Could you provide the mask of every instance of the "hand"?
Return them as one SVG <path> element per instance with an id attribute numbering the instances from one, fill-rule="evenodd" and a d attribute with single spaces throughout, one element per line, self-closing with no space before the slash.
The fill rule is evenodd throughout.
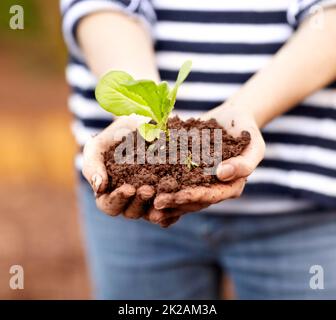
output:
<path id="1" fill-rule="evenodd" d="M 189 212 L 198 211 L 218 202 L 228 199 L 236 198 L 240 196 L 245 186 L 246 179 L 254 170 L 263 158 L 265 150 L 265 144 L 259 129 L 253 115 L 245 109 L 236 106 L 225 104 L 204 115 L 204 119 L 214 118 L 226 129 L 228 133 L 234 136 L 239 136 L 243 130 L 250 132 L 251 138 L 250 144 L 246 148 L 241 155 L 226 160 L 220 163 L 217 168 L 216 173 L 219 180 L 226 183 L 219 183 L 210 187 L 204 187 L 188 188 L 175 193 L 163 193 L 158 195 L 154 201 L 154 207 L 144 217 L 150 221 L 159 224 L 164 228 L 174 223 L 184 214 Z"/>
<path id="2" fill-rule="evenodd" d="M 157 196 L 154 201 L 154 205 L 144 217 L 148 221 L 158 224 L 162 227 L 167 227 L 178 221 L 179 218 L 186 213 L 199 211 L 211 205 L 227 199 L 236 198 L 240 196 L 244 188 L 245 182 L 245 178 L 242 178 L 230 183 L 221 183 L 215 184 L 209 187 L 199 186 L 199 187 L 183 189 L 175 193 L 162 193 Z"/>
<path id="3" fill-rule="evenodd" d="M 138 125 L 140 120 L 133 117 L 121 117 L 99 134 L 87 142 L 84 148 L 83 155 L 83 175 L 91 185 L 96 195 L 96 203 L 98 208 L 109 215 L 115 216 L 121 213 L 128 218 L 139 218 L 145 214 L 145 205 L 154 195 L 154 189 L 150 186 L 146 185 L 142 186 L 137 190 L 132 186 L 128 184 L 124 184 L 110 193 L 104 193 L 108 184 L 108 177 L 104 163 L 103 154 L 112 144 L 122 139 L 122 137 L 135 130 Z"/>

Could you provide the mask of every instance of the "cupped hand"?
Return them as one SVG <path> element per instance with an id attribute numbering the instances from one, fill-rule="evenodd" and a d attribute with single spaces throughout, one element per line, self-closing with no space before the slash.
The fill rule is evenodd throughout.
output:
<path id="1" fill-rule="evenodd" d="M 159 224 L 164 228 L 174 223 L 184 214 L 190 212 L 198 211 L 218 202 L 228 199 L 236 198 L 240 196 L 244 188 L 248 176 L 253 172 L 264 156 L 265 148 L 265 144 L 255 119 L 251 113 L 237 106 L 229 105 L 223 105 L 204 115 L 204 119 L 215 118 L 226 130 L 230 134 L 235 137 L 241 136 L 242 131 L 248 131 L 252 139 L 241 155 L 225 160 L 218 165 L 216 172 L 217 177 L 221 182 L 210 187 L 202 187 L 188 188 L 175 193 L 165 194 L 160 194 L 155 198 L 153 207 L 144 217 L 150 221 Z"/>
<path id="2" fill-rule="evenodd" d="M 244 188 L 245 182 L 245 178 L 241 178 L 229 183 L 220 183 L 207 187 L 202 186 L 185 188 L 175 193 L 161 193 L 155 198 L 153 207 L 149 211 L 144 217 L 144 218 L 163 227 L 167 227 L 177 221 L 184 214 L 201 210 L 209 206 L 217 203 L 226 199 L 232 199 L 240 196 Z"/>
<path id="3" fill-rule="evenodd" d="M 253 172 L 264 157 L 265 149 L 265 143 L 253 114 L 246 109 L 248 108 L 239 108 L 239 106 L 231 105 L 223 105 L 222 108 L 217 110 L 218 114 L 216 114 L 216 109 L 214 110 L 215 114 L 209 113 L 206 117 L 215 117 L 218 123 L 224 127 L 228 133 L 235 137 L 240 136 L 243 131 L 248 131 L 251 138 L 250 142 L 240 155 L 228 159 L 222 162 L 218 165 L 216 173 L 219 180 L 224 182 L 231 181 L 242 178 L 247 178 Z"/>
<path id="4" fill-rule="evenodd" d="M 110 193 L 105 193 L 108 183 L 108 177 L 104 161 L 103 154 L 110 146 L 119 141 L 125 136 L 136 129 L 139 124 L 140 119 L 129 117 L 120 117 L 102 132 L 88 141 L 84 147 L 83 156 L 83 167 L 82 172 L 84 176 L 91 185 L 96 196 L 96 204 L 99 209 L 109 215 L 114 216 L 121 214 L 128 218 L 135 219 L 142 217 L 148 211 L 147 204 L 153 198 L 155 193 L 153 187 L 146 185 L 142 186 L 136 190 L 132 185 L 125 184 L 114 190 Z"/>

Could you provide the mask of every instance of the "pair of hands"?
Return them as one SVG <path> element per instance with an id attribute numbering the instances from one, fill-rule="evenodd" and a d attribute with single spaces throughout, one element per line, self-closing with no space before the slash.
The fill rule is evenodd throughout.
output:
<path id="1" fill-rule="evenodd" d="M 265 144 L 255 120 L 252 114 L 235 106 L 228 106 L 224 105 L 205 115 L 203 119 L 215 118 L 232 136 L 239 136 L 243 130 L 249 131 L 251 138 L 251 142 L 241 155 L 224 161 L 218 166 L 216 173 L 219 180 L 226 183 L 219 183 L 209 187 L 200 186 L 195 188 L 187 188 L 175 193 L 162 193 L 156 196 L 153 188 L 148 185 L 142 186 L 136 190 L 132 185 L 124 184 L 110 193 L 104 193 L 108 183 L 108 176 L 104 165 L 103 152 L 108 149 L 111 144 L 120 141 L 122 137 L 135 130 L 140 123 L 133 117 L 121 117 L 99 134 L 88 141 L 84 148 L 83 174 L 91 185 L 96 195 L 96 204 L 99 209 L 109 215 L 114 216 L 122 214 L 127 218 L 134 219 L 143 218 L 162 227 L 167 227 L 174 223 L 185 213 L 198 211 L 221 201 L 239 197 L 243 191 L 247 178 L 254 170 L 264 156 Z M 154 204 L 148 209 L 146 205 L 149 202 Z"/>

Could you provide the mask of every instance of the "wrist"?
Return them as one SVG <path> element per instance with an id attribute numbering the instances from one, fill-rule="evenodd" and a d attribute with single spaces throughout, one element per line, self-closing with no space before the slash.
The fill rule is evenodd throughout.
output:
<path id="1" fill-rule="evenodd" d="M 261 106 L 263 105 L 257 105 L 250 103 L 246 101 L 242 101 L 233 99 L 229 100 L 223 104 L 223 108 L 235 108 L 237 113 L 241 114 L 243 118 L 245 118 L 250 119 L 251 123 L 252 121 L 258 129 L 260 129 L 264 126 L 265 126 L 268 121 L 267 118 L 267 109 L 263 107 Z"/>
<path id="2" fill-rule="evenodd" d="M 216 119 L 219 123 L 234 123 L 239 124 L 239 127 L 244 128 L 253 127 L 260 130 L 262 122 L 260 118 L 258 121 L 253 109 L 248 107 L 247 105 L 241 105 L 231 101 L 228 101 L 209 111 L 203 115 L 202 119 L 205 120 L 212 118 Z"/>

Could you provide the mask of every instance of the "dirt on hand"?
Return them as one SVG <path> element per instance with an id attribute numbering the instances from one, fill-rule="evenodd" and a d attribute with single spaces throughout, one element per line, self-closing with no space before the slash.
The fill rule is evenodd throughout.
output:
<path id="1" fill-rule="evenodd" d="M 157 194 L 164 192 L 176 192 L 187 187 L 206 186 L 219 182 L 215 174 L 206 174 L 203 169 L 213 167 L 213 162 L 206 161 L 201 155 L 199 163 L 192 162 L 192 137 L 188 135 L 187 150 L 182 150 L 187 156 L 186 161 L 180 161 L 180 150 L 186 148 L 181 143 L 180 138 L 176 138 L 177 152 L 177 163 L 169 163 L 169 141 L 174 138 L 170 136 L 168 140 L 164 135 L 157 142 L 159 146 L 165 145 L 165 155 L 166 159 L 165 163 L 160 163 L 152 164 L 147 153 L 148 148 L 153 148 L 153 143 L 145 142 L 142 140 L 145 145 L 145 154 L 137 154 L 137 147 L 136 142 L 139 137 L 138 132 L 133 132 L 134 146 L 133 152 L 135 163 L 117 163 L 115 159 L 115 150 L 126 138 L 112 146 L 104 154 L 105 163 L 109 177 L 109 184 L 106 192 L 110 192 L 126 183 L 138 188 L 143 185 L 149 185 L 153 186 Z M 249 143 L 251 138 L 249 132 L 243 131 L 240 137 L 236 138 L 228 134 L 224 128 L 218 124 L 216 120 L 212 119 L 205 121 L 193 118 L 183 121 L 176 116 L 168 120 L 168 126 L 169 130 L 175 129 L 178 130 L 184 129 L 188 131 L 195 128 L 199 130 L 200 134 L 200 150 L 202 150 L 202 129 L 210 129 L 209 142 L 209 154 L 212 159 L 219 157 L 222 161 L 240 155 Z M 215 146 L 215 129 L 221 129 L 222 141 L 222 147 L 220 151 Z M 137 158 L 141 156 L 144 157 L 146 163 L 142 164 L 137 163 Z"/>

